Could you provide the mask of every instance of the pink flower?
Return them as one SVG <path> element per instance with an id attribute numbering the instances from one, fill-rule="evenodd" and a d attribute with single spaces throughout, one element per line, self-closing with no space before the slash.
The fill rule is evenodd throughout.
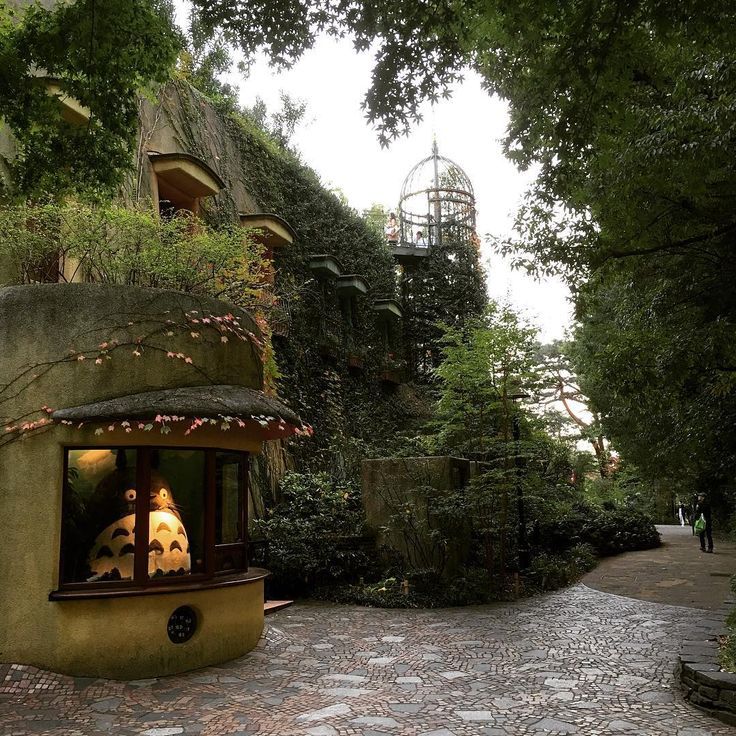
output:
<path id="1" fill-rule="evenodd" d="M 97 365 L 101 365 L 103 363 L 103 359 L 101 358 L 97 358 L 95 361 L 96 366 Z"/>

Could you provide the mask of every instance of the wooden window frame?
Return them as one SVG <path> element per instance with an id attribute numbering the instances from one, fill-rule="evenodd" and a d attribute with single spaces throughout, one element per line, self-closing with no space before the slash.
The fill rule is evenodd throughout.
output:
<path id="1" fill-rule="evenodd" d="M 250 577 L 248 551 L 248 483 L 250 463 L 250 454 L 246 452 L 216 448 L 150 445 L 63 445 L 63 479 L 61 505 L 61 527 L 58 578 L 58 588 L 49 595 L 51 600 L 74 597 L 103 597 L 107 592 L 111 595 L 125 595 L 155 592 L 173 592 L 184 588 L 188 590 L 211 587 L 213 583 L 233 584 Z M 134 571 L 133 580 L 81 582 L 64 582 L 64 503 L 69 491 L 68 481 L 69 455 L 70 451 L 91 449 L 132 450 L 136 452 L 136 488 L 150 488 L 151 456 L 153 450 L 175 451 L 197 451 L 205 454 L 204 513 L 204 572 L 186 574 L 179 576 L 150 578 L 148 572 L 148 559 L 150 498 L 148 493 L 136 493 Z M 217 455 L 237 459 L 239 468 L 238 487 L 240 542 L 215 545 L 217 508 Z M 235 570 L 216 570 L 217 551 L 228 549 L 242 549 L 243 567 Z"/>

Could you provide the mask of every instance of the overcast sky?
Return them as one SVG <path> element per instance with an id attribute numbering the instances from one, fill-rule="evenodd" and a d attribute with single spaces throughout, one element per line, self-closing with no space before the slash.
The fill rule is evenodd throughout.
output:
<path id="1" fill-rule="evenodd" d="M 501 237 L 511 232 L 514 212 L 533 175 L 520 173 L 503 156 L 500 143 L 507 123 L 506 104 L 482 91 L 478 77 L 471 72 L 453 91 L 452 99 L 423 108 L 424 120 L 414 127 L 409 137 L 398 139 L 387 149 L 380 148 L 375 131 L 368 126 L 360 106 L 369 84 L 373 60 L 370 53 L 356 54 L 349 40 L 322 39 L 290 70 L 276 75 L 263 60 L 255 64 L 246 80 L 235 70 L 226 80 L 240 89 L 240 103 L 250 106 L 259 95 L 272 112 L 279 108 L 280 90 L 309 103 L 305 120 L 292 141 L 304 159 L 320 176 L 327 187 L 340 189 L 353 207 L 360 211 L 376 202 L 395 209 L 403 179 L 415 163 L 431 153 L 432 137 L 436 133 L 440 154 L 451 158 L 466 171 L 475 188 L 479 234 Z M 488 277 L 488 291 L 493 298 L 508 299 L 540 327 L 543 342 L 562 337 L 570 322 L 571 309 L 566 287 L 555 279 L 539 282 L 511 269 L 484 241 L 482 254 Z M 186 4 L 179 0 L 180 20 Z"/>

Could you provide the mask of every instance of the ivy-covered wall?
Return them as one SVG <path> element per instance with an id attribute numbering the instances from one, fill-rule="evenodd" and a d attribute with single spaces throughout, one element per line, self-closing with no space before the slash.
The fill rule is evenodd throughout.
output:
<path id="1" fill-rule="evenodd" d="M 358 479 L 361 458 L 400 451 L 411 452 L 411 441 L 401 432 L 428 415 L 429 407 L 418 389 L 381 380 L 386 365 L 400 366 L 406 352 L 401 324 L 383 327 L 372 307 L 375 298 L 397 297 L 396 266 L 382 238 L 360 216 L 323 187 L 315 173 L 246 118 L 218 108 L 184 81 L 167 84 L 157 101 L 143 101 L 141 109 L 142 130 L 138 154 L 138 171 L 126 187 L 125 196 L 128 201 L 145 200 L 150 194 L 150 170 L 146 151 L 192 153 L 207 162 L 225 182 L 225 189 L 204 203 L 204 218 L 212 223 L 236 220 L 238 212 L 270 212 L 285 218 L 297 232 L 295 242 L 275 255 L 277 303 L 269 315 L 274 331 L 274 348 L 280 376 L 279 392 L 313 429 L 315 436 L 269 447 L 255 467 L 253 481 L 259 496 L 273 497 L 278 479 L 286 469 L 327 471 L 338 477 Z M 344 274 L 361 274 L 369 283 L 368 295 L 355 297 L 348 311 L 330 280 L 321 280 L 308 268 L 311 254 L 329 254 L 339 259 Z M 350 156 L 350 145 L 344 144 L 344 155 Z"/>

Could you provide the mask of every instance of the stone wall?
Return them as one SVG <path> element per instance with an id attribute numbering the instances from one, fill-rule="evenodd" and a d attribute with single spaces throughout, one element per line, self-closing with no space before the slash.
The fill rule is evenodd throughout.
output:
<path id="1" fill-rule="evenodd" d="M 394 551 L 415 569 L 434 568 L 451 575 L 467 560 L 470 540 L 461 530 L 454 529 L 451 543 L 444 545 L 433 539 L 435 532 L 443 535 L 442 521 L 433 511 L 434 502 L 465 486 L 475 472 L 475 463 L 465 459 L 450 457 L 416 457 L 412 458 L 387 458 L 364 460 L 362 464 L 362 496 L 367 526 L 376 537 L 377 545 Z"/>
<path id="2" fill-rule="evenodd" d="M 719 662 L 719 637 L 728 633 L 722 624 L 722 615 L 713 620 L 707 619 L 699 622 L 699 632 L 692 639 L 684 640 L 678 660 L 677 673 L 686 699 L 694 705 L 728 724 L 736 726 L 736 673 L 722 671 Z"/>

